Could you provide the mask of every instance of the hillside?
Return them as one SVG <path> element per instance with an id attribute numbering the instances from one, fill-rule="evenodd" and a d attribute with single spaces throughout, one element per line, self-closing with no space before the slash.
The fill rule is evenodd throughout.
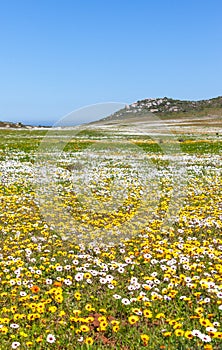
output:
<path id="1" fill-rule="evenodd" d="M 13 128 L 13 129 L 16 128 L 14 129 L 26 128 L 30 128 L 30 126 L 25 125 L 19 122 L 17 123 L 2 121 L 0 121 L 0 128 L 10 128 L 8 129 Z"/>
<path id="2" fill-rule="evenodd" d="M 151 113 L 158 115 L 162 118 L 166 119 L 170 118 L 189 117 L 198 117 L 212 115 L 222 117 L 222 96 L 206 100 L 195 101 L 179 100 L 174 99 L 165 97 L 161 98 L 152 98 L 141 100 L 135 102 L 130 105 L 126 105 L 126 107 L 112 115 L 102 119 L 99 121 L 111 121 L 138 117 L 142 117 L 146 116 Z"/>
<path id="3" fill-rule="evenodd" d="M 142 132 L 144 134 L 151 134 L 156 133 L 163 134 L 171 132 L 178 134 L 194 133 L 199 134 L 216 134 L 219 138 L 222 133 L 222 96 L 208 100 L 194 101 L 189 101 L 177 100 L 165 97 L 163 98 L 152 98 L 141 100 L 126 106 L 124 108 L 109 116 L 92 123 L 87 124 L 90 129 L 99 129 L 105 131 L 116 131 L 122 134 Z"/>

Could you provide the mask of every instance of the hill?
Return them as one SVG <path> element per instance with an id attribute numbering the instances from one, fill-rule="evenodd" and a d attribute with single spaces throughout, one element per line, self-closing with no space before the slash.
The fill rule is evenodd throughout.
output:
<path id="1" fill-rule="evenodd" d="M 115 130 L 122 133 L 135 133 L 136 129 L 148 134 L 153 133 L 166 133 L 168 128 L 171 132 L 183 134 L 190 133 L 207 134 L 205 133 L 221 135 L 222 131 L 222 96 L 206 100 L 195 101 L 179 100 L 165 97 L 161 98 L 151 98 L 138 101 L 131 104 L 111 115 L 87 125 L 92 129 Z"/>
<path id="2" fill-rule="evenodd" d="M 0 128 L 10 128 L 8 129 L 12 128 L 15 129 L 26 128 L 30 128 L 32 127 L 23 124 L 19 122 L 17 123 L 2 121 L 0 121 Z"/>
<path id="3" fill-rule="evenodd" d="M 150 98 L 138 101 L 126 106 L 125 108 L 107 117 L 100 120 L 100 122 L 112 121 L 137 117 L 137 118 L 146 116 L 151 113 L 158 115 L 163 119 L 185 117 L 199 117 L 203 116 L 212 115 L 222 117 L 222 96 L 206 100 L 194 101 L 182 100 L 178 100 L 170 98 L 165 97 L 161 98 Z"/>

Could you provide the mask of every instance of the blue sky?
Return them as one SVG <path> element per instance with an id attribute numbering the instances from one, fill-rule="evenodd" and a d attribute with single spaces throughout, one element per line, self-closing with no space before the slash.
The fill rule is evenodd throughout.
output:
<path id="1" fill-rule="evenodd" d="M 86 105 L 108 101 L 130 103 L 143 98 L 168 96 L 173 98 L 198 100 L 222 95 L 222 23 L 221 19 L 222 7 L 222 0 L 155 0 L 106 0 L 1 0 L 0 5 L 0 120 L 20 121 L 41 124 L 50 124 L 75 109 Z"/>

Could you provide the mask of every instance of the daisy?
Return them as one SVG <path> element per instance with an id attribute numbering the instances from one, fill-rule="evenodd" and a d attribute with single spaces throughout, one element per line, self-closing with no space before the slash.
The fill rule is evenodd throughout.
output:
<path id="1" fill-rule="evenodd" d="M 211 342 L 211 337 L 207 335 L 203 334 L 201 334 L 200 339 L 204 342 Z"/>
<path id="2" fill-rule="evenodd" d="M 49 285 L 51 285 L 53 281 L 52 280 L 52 279 L 47 278 L 46 280 L 46 284 Z"/>
<path id="3" fill-rule="evenodd" d="M 50 343 L 54 343 L 56 339 L 54 335 L 52 334 L 48 334 L 46 340 L 46 341 Z"/>
<path id="4" fill-rule="evenodd" d="M 114 299 L 119 300 L 117 299 L 121 299 L 121 296 L 117 294 L 115 294 L 113 295 Z"/>
<path id="5" fill-rule="evenodd" d="M 82 281 L 84 276 L 84 274 L 82 273 L 77 273 L 75 276 L 75 280 L 78 281 Z"/>
<path id="6" fill-rule="evenodd" d="M 122 302 L 124 305 L 129 305 L 130 304 L 130 300 L 126 298 L 124 298 L 123 297 Z"/>
<path id="7" fill-rule="evenodd" d="M 200 331 L 195 329 L 195 330 L 192 331 L 192 335 L 195 336 L 200 337 L 201 336 L 201 332 Z"/>
<path id="8" fill-rule="evenodd" d="M 20 328 L 19 327 L 19 325 L 14 323 L 9 325 L 11 326 L 10 327 L 14 329 Z"/>

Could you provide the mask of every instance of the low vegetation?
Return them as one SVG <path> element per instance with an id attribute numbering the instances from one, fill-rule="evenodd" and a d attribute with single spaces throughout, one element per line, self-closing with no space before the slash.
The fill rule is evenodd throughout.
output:
<path id="1" fill-rule="evenodd" d="M 0 232 L 1 236 L 0 251 L 0 349 L 119 349 L 186 350 L 191 349 L 220 350 L 222 346 L 222 257 L 221 148 L 221 141 L 212 137 L 207 140 L 188 136 L 164 137 L 159 144 L 146 137 L 124 137 L 111 145 L 109 137 L 104 140 L 104 134 L 83 132 L 66 145 L 57 130 L 50 138 L 50 155 L 41 154 L 41 147 L 47 146 L 46 131 L 32 130 L 1 130 L 0 171 Z M 171 145 L 166 155 L 164 144 Z M 44 175 L 49 167 L 52 173 Z M 59 153 L 56 146 L 61 141 Z M 39 167 L 44 170 L 40 176 Z"/>

